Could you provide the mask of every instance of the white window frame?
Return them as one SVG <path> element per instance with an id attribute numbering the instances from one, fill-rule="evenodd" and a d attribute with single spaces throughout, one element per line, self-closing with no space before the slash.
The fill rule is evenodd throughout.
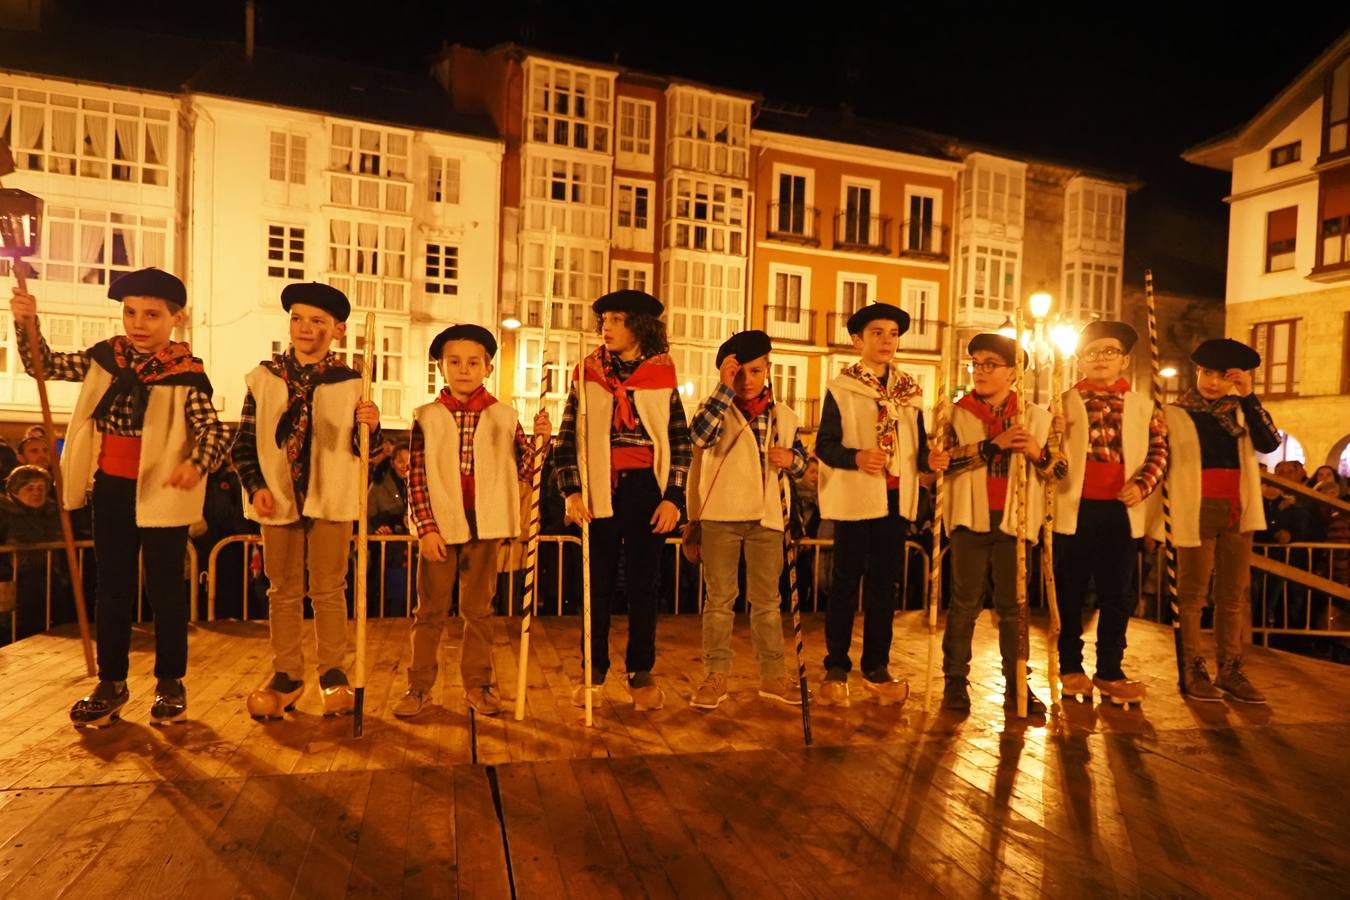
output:
<path id="1" fill-rule="evenodd" d="M 868 246 L 877 246 L 883 238 L 880 232 L 882 203 L 881 180 L 869 179 L 845 174 L 841 179 L 838 210 L 840 214 L 846 216 L 848 207 L 848 193 L 850 188 L 858 188 L 868 190 L 871 194 L 868 232 L 864 241 L 850 242 L 864 244 Z M 833 238 L 838 241 L 839 237 L 837 230 Z"/>
<path id="2" fill-rule="evenodd" d="M 424 242 L 422 256 L 423 294 L 429 299 L 435 298 L 458 297 L 461 280 L 461 270 L 462 262 L 459 244 L 437 240 Z M 449 257 L 446 251 L 453 251 L 453 266 L 446 264 Z M 448 271 L 453 271 L 453 275 L 447 275 Z M 432 253 L 434 247 L 436 252 Z"/>
<path id="3" fill-rule="evenodd" d="M 839 272 L 836 276 L 836 287 L 832 313 L 834 325 L 829 336 L 830 342 L 838 346 L 852 346 L 852 341 L 847 329 L 847 320 L 852 313 L 844 307 L 844 292 L 846 283 L 861 283 L 867 285 L 867 300 L 865 305 L 877 302 L 877 291 L 878 279 L 877 274 L 850 272 Z"/>
<path id="4" fill-rule="evenodd" d="M 412 284 L 410 262 L 412 233 L 407 224 L 362 217 L 334 216 L 327 221 L 327 281 L 348 295 L 354 309 L 361 309 L 407 313 Z M 376 241 L 373 245 L 362 242 L 362 228 L 376 228 Z M 402 249 L 393 249 L 391 237 L 396 233 L 402 234 Z M 339 242 L 344 223 L 348 227 L 347 242 Z"/>
<path id="5" fill-rule="evenodd" d="M 910 213 L 913 199 L 917 197 L 931 199 L 933 211 L 932 226 L 933 231 L 932 238 L 934 249 L 927 251 L 937 255 L 943 252 L 942 228 L 943 218 L 943 192 L 939 189 L 917 186 L 906 185 L 904 196 L 904 203 L 899 232 L 897 236 L 897 244 L 901 252 L 924 252 L 916 248 L 909 247 L 908 239 Z"/>
<path id="6" fill-rule="evenodd" d="M 809 360 L 805 356 L 775 351 L 770 354 L 771 371 L 770 380 L 773 390 L 775 402 L 786 405 L 796 413 L 803 429 L 814 424 L 808 408 L 818 401 L 813 398 L 809 389 Z M 787 389 L 789 381 L 785 376 L 790 372 L 792 377 L 790 381 L 791 389 Z"/>
<path id="7" fill-rule="evenodd" d="M 666 319 L 672 340 L 714 341 L 718 343 L 745 327 L 746 269 L 743 259 L 725 255 L 679 251 L 673 251 L 661 267 L 662 289 L 660 295 L 667 303 Z"/>
<path id="8" fill-rule="evenodd" d="M 750 101 L 680 84 L 667 91 L 667 166 L 738 178 L 747 178 L 749 173 Z M 725 142 L 716 139 L 723 133 L 727 136 Z"/>
<path id="9" fill-rule="evenodd" d="M 1024 169 L 1010 164 L 1001 164 L 992 158 L 983 157 L 974 160 L 962 175 L 962 215 L 981 224 L 979 230 L 987 233 L 1012 237 L 1020 234 L 1024 225 L 1026 196 L 1026 175 Z M 995 216 L 995 199 L 1003 196 L 1003 213 Z M 1016 193 L 1017 201 L 1015 213 L 1011 203 L 1014 184 L 1018 189 Z M 1006 180 L 1001 195 L 997 188 L 997 179 L 1001 176 Z M 980 175 L 988 174 L 989 182 L 984 188 L 980 184 Z M 986 194 L 985 209 L 981 209 L 981 195 Z"/>
<path id="10" fill-rule="evenodd" d="M 672 342 L 670 352 L 676 366 L 677 376 L 680 380 L 677 386 L 677 393 L 683 403 L 687 418 L 691 417 L 705 398 L 712 394 L 719 380 L 718 372 L 715 362 L 717 347 L 676 342 Z"/>
<path id="11" fill-rule="evenodd" d="M 427 181 L 426 201 L 435 204 L 459 205 L 461 198 L 462 161 L 457 157 L 434 153 L 427 156 Z"/>
<path id="12" fill-rule="evenodd" d="M 968 309 L 1006 315 L 1011 314 L 1019 296 L 1024 261 L 1021 243 L 1009 244 L 982 239 L 972 241 L 961 248 L 959 264 L 962 300 Z M 993 294 L 988 289 L 990 284 L 989 271 L 995 259 L 999 261 L 1000 281 L 1005 274 L 1010 253 L 1015 262 L 1013 282 L 1005 293 Z M 981 296 L 976 294 L 976 273 L 978 262 L 982 257 L 987 260 L 985 291 Z M 983 302 L 977 302 L 977 296 L 983 297 Z"/>
<path id="13" fill-rule="evenodd" d="M 641 290 L 651 294 L 654 290 L 653 279 L 653 265 L 649 263 L 634 262 L 626 260 L 612 261 L 611 290 L 619 290 L 629 288 Z M 642 275 L 642 281 L 638 283 L 634 282 L 632 275 Z M 628 273 L 627 279 L 621 276 L 621 272 Z"/>
<path id="14" fill-rule="evenodd" d="M 274 222 L 268 222 L 265 227 L 265 270 L 268 277 L 296 281 L 306 281 L 307 227 Z M 299 239 L 298 258 L 295 243 Z M 273 245 L 279 239 L 280 245 Z"/>
<path id="15" fill-rule="evenodd" d="M 605 154 L 612 154 L 612 134 L 616 75 L 611 73 L 558 64 L 550 61 L 530 60 L 527 64 L 527 92 L 524 105 L 524 133 L 526 141 L 533 144 L 563 147 Z M 584 113 L 576 115 L 577 98 L 584 93 L 586 100 Z M 557 109 L 557 97 L 564 92 L 567 97 L 565 112 Z M 560 124 L 567 135 L 565 141 L 556 140 Z M 559 91 L 559 75 L 566 75 L 566 86 Z M 588 83 L 585 92 L 579 88 L 582 78 Z M 578 136 L 583 132 L 585 137 L 584 143 L 578 144 Z M 542 124 L 542 136 L 538 128 Z"/>
<path id="16" fill-rule="evenodd" d="M 38 253 L 26 258 L 30 268 L 29 279 L 82 286 L 97 286 L 100 292 L 120 275 L 150 266 L 167 268 L 170 255 L 170 220 L 162 216 L 143 216 L 93 207 L 75 207 L 49 203 L 45 208 L 42 225 L 43 234 Z M 99 258 L 87 259 L 85 255 L 96 249 Z M 119 237 L 123 256 L 117 255 Z M 95 249 L 93 238 L 101 232 Z"/>
<path id="17" fill-rule="evenodd" d="M 543 233 L 555 228 L 562 234 L 608 239 L 613 215 L 610 208 L 611 194 L 611 167 L 592 157 L 535 152 L 526 154 L 524 166 L 526 177 L 526 204 L 524 229 Z M 555 199 L 554 190 L 561 185 L 563 199 Z"/>
<path id="18" fill-rule="evenodd" d="M 922 279 L 902 278 L 899 304 L 911 317 L 910 326 L 906 334 L 901 336 L 899 347 L 903 350 L 909 349 L 931 351 L 940 351 L 941 326 L 939 313 L 941 304 L 941 284 L 936 281 Z M 927 291 L 927 297 L 917 310 L 911 299 L 911 291 Z"/>
<path id="19" fill-rule="evenodd" d="M 1122 279 L 1122 260 L 1118 257 L 1109 257 L 1079 252 L 1067 255 L 1063 263 L 1061 293 L 1065 315 L 1072 321 L 1085 323 L 1096 318 L 1119 320 L 1121 311 Z M 1090 303 L 1085 303 L 1082 294 L 1082 276 L 1085 268 L 1091 278 L 1092 296 Z"/>
<path id="20" fill-rule="evenodd" d="M 616 130 L 617 135 L 615 143 L 617 165 L 622 168 L 649 172 L 653 170 L 657 109 L 655 102 L 630 97 L 619 97 L 618 102 L 618 120 Z M 638 135 L 641 119 L 638 113 L 644 109 L 647 114 L 648 135 L 645 140 Z M 624 131 L 631 119 L 633 134 L 625 137 Z M 631 149 L 625 149 L 625 143 L 632 144 Z M 640 149 L 645 142 L 646 150 Z"/>
<path id="21" fill-rule="evenodd" d="M 769 267 L 767 292 L 769 300 L 764 309 L 764 329 L 770 337 L 810 343 L 814 338 L 813 331 L 812 279 L 813 271 L 810 266 L 799 266 L 774 262 Z M 778 288 L 780 275 L 788 285 L 793 277 L 800 279 L 800 289 L 796 311 L 780 309 L 786 304 L 781 303 Z"/>
<path id="22" fill-rule="evenodd" d="M 372 360 L 372 388 L 382 416 L 389 420 L 400 420 L 406 417 L 403 404 L 405 396 L 405 374 L 408 370 L 409 328 L 403 323 L 378 322 L 376 327 L 377 343 Z M 353 317 L 343 336 L 334 342 L 332 350 L 342 357 L 347 364 L 359 370 L 364 352 L 367 346 L 364 317 Z"/>
<path id="23" fill-rule="evenodd" d="M 743 256 L 746 251 L 748 192 L 745 184 L 721 179 L 677 174 L 667 178 L 664 193 L 665 247 L 738 256 Z M 697 216 L 701 204 L 705 215 Z"/>
<path id="24" fill-rule="evenodd" d="M 307 136 L 271 128 L 268 132 L 269 137 L 268 162 L 268 180 L 278 184 L 289 184 L 303 186 L 306 182 L 307 155 L 308 141 Z M 280 141 L 280 173 L 277 167 L 278 160 L 277 152 Z"/>
<path id="25" fill-rule="evenodd" d="M 813 232 L 814 227 L 818 232 L 818 222 L 812 221 L 812 210 L 816 208 L 814 193 L 815 183 L 815 169 L 780 163 L 774 163 L 772 173 L 772 203 L 781 208 L 782 199 L 780 193 L 782 176 L 804 177 L 804 212 L 803 231 L 785 231 L 777 227 L 777 221 L 770 214 L 769 232 L 779 234 L 789 234 L 798 236 L 819 238 L 818 234 Z"/>
<path id="26" fill-rule="evenodd" d="M 613 241 L 615 246 L 621 249 L 629 249 L 648 252 L 653 251 L 654 241 L 655 183 L 649 181 L 626 178 L 616 178 L 614 184 L 614 198 Z M 645 217 L 646 225 L 642 227 L 637 227 L 637 194 L 639 190 L 647 192 Z M 626 226 L 621 223 L 621 213 L 623 209 L 623 199 L 625 191 L 631 192 L 630 224 Z"/>
<path id="27" fill-rule="evenodd" d="M 586 330 L 592 321 L 590 307 L 592 302 L 604 293 L 604 286 L 609 275 L 608 255 L 603 246 L 559 234 L 552 265 L 546 265 L 547 239 L 544 235 L 528 235 L 523 238 L 521 264 L 523 275 L 522 291 L 526 324 L 535 326 L 543 323 L 543 300 L 546 270 L 551 271 L 553 279 L 553 328 Z"/>

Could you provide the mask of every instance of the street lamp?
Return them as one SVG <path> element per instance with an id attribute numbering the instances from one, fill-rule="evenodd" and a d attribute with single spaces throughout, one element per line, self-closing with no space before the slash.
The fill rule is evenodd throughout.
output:
<path id="1" fill-rule="evenodd" d="M 0 192 L 0 254 L 14 260 L 16 269 L 21 258 L 36 253 L 40 234 L 43 203 L 41 199 L 25 191 L 4 187 Z"/>
<path id="2" fill-rule="evenodd" d="M 501 326 L 507 330 L 515 330 L 521 328 L 522 322 L 513 314 L 507 314 L 501 321 Z"/>
<path id="3" fill-rule="evenodd" d="M 1028 300 L 1028 306 L 1034 322 L 1033 329 L 1030 333 L 1022 336 L 1023 347 L 1033 362 L 1034 379 L 1033 384 L 1033 402 L 1039 402 L 1040 375 L 1045 362 L 1046 351 L 1045 330 L 1044 321 L 1053 304 L 1053 297 L 1049 292 L 1039 291 L 1032 294 Z M 1053 364 L 1053 355 L 1049 362 Z"/>

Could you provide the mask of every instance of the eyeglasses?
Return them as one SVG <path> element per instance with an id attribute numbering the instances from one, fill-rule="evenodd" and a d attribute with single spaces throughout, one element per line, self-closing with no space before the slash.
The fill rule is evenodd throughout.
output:
<path id="1" fill-rule="evenodd" d="M 972 360 L 968 364 L 971 370 L 985 373 L 989 373 L 1000 368 L 1009 368 L 1009 364 L 991 361 L 977 362 Z"/>
<path id="2" fill-rule="evenodd" d="M 1100 360 L 1113 360 L 1124 355 L 1123 351 L 1117 348 L 1111 347 L 1085 352 L 1081 355 L 1083 359 L 1090 362 Z"/>

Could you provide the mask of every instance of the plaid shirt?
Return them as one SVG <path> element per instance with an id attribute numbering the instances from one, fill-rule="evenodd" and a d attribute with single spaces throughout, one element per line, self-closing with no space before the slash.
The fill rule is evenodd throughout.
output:
<path id="1" fill-rule="evenodd" d="M 230 459 L 240 478 L 241 484 L 250 498 L 258 491 L 267 487 L 260 465 L 257 450 L 257 408 L 255 396 L 248 390 L 241 411 L 238 434 L 230 451 Z M 383 437 L 380 425 L 376 425 L 370 432 L 369 445 L 372 449 L 379 445 Z M 358 456 L 360 452 L 360 433 L 359 424 L 354 427 L 352 435 L 352 453 Z M 310 457 L 305 453 L 301 463 L 307 468 L 310 464 Z M 303 509 L 304 497 L 296 496 L 297 505 Z M 310 386 L 311 398 L 314 386 Z"/>
<path id="2" fill-rule="evenodd" d="M 966 445 L 959 445 L 954 425 L 949 424 L 946 433 L 946 442 L 951 458 L 947 472 L 948 476 L 983 464 L 988 470 L 988 476 L 1007 479 L 1010 466 L 1011 452 L 999 449 L 990 438 Z M 976 397 L 979 401 L 992 409 L 1003 421 L 1004 430 L 1010 429 L 1015 422 L 1015 417 L 1008 414 L 1008 401 L 1017 395 L 1011 393 L 997 408 Z M 1051 478 L 1052 458 L 1047 444 L 1038 458 L 1032 464 L 1042 478 Z"/>
<path id="3" fill-rule="evenodd" d="M 692 460 L 693 446 L 683 407 L 677 391 L 671 390 L 670 413 L 667 432 L 671 455 L 671 462 L 667 486 L 663 498 L 683 510 L 685 506 L 685 491 L 688 473 Z M 558 442 L 555 446 L 555 461 L 558 485 L 564 497 L 581 491 L 581 486 L 576 451 L 576 422 L 577 388 L 575 382 L 570 390 L 557 436 Z M 612 447 L 627 446 L 648 447 L 655 446 L 640 419 L 640 415 L 635 404 L 633 410 L 636 425 L 632 430 L 623 431 L 611 421 L 609 425 L 610 443 Z M 621 379 L 625 380 L 636 371 L 642 360 L 619 361 L 618 372 Z"/>
<path id="4" fill-rule="evenodd" d="M 1124 394 L 1120 392 L 1096 391 L 1080 387 L 1079 392 L 1086 406 L 1089 442 L 1088 458 L 1098 462 L 1124 464 L 1121 427 L 1123 418 Z M 1165 472 L 1168 458 L 1167 429 L 1161 410 L 1155 410 L 1149 421 L 1149 444 L 1145 461 L 1132 479 L 1146 498 L 1154 490 Z"/>
<path id="5" fill-rule="evenodd" d="M 690 424 L 690 432 L 694 446 L 704 449 L 709 449 L 716 445 L 722 434 L 727 412 L 734 402 L 735 392 L 724 384 L 720 384 L 715 392 L 706 399 L 696 412 Z M 771 414 L 776 403 L 770 402 L 763 411 L 749 424 L 756 438 L 759 455 L 763 457 L 769 436 Z M 792 478 L 799 479 L 804 476 L 807 468 L 806 452 L 799 436 L 794 435 L 793 462 L 787 471 Z"/>
<path id="6" fill-rule="evenodd" d="M 227 428 L 220 422 L 209 394 L 195 387 L 189 387 L 184 412 L 194 439 L 190 460 L 203 476 L 214 470 L 226 457 L 229 447 Z M 46 376 L 54 380 L 83 382 L 94 361 L 87 351 L 60 353 L 51 351 L 44 337 L 40 337 L 40 346 Z M 116 400 L 106 416 L 94 419 L 99 433 L 128 437 L 142 437 L 141 430 L 134 428 L 132 401 L 128 395 Z M 15 336 L 25 371 L 33 376 L 33 362 L 30 356 L 27 328 L 15 320 Z M 135 353 L 132 358 L 134 363 L 140 363 L 151 355 Z"/>
<path id="7" fill-rule="evenodd" d="M 419 537 L 440 532 L 432 512 L 430 492 L 427 484 L 425 439 L 419 424 L 414 421 L 410 445 L 410 469 L 407 482 L 409 506 L 412 522 Z M 462 476 L 472 477 L 474 473 L 474 437 L 481 415 L 480 411 L 451 410 L 458 429 L 460 453 L 459 469 Z M 534 442 L 517 422 L 514 438 L 514 446 L 519 480 L 527 482 L 532 479 L 534 462 Z"/>

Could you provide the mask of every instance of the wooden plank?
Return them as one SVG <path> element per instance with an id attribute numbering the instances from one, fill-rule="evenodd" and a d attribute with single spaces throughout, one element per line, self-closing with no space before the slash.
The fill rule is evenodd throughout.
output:
<path id="1" fill-rule="evenodd" d="M 313 828 L 308 845 L 295 880 L 307 895 L 319 897 L 339 896 L 347 890 L 366 810 L 371 797 L 372 771 L 356 772 L 331 772 L 296 780 L 306 789 L 319 795 L 317 804 L 310 809 L 310 818 Z"/>
<path id="2" fill-rule="evenodd" d="M 455 855 L 458 862 L 460 896 L 473 897 L 506 898 L 511 894 L 499 824 L 484 766 L 459 766 L 454 769 L 455 813 L 454 817 Z"/>
<path id="3" fill-rule="evenodd" d="M 456 852 L 454 774 L 450 768 L 420 768 L 412 771 L 412 789 L 408 802 L 410 813 L 405 851 L 403 895 L 409 898 L 452 898 L 458 895 L 458 866 Z"/>
<path id="4" fill-rule="evenodd" d="M 347 890 L 347 897 L 377 897 L 398 894 L 404 889 L 406 842 L 412 809 L 410 803 L 414 780 L 408 772 L 377 771 L 372 773 L 370 797 L 361 820 L 358 844 Z"/>

